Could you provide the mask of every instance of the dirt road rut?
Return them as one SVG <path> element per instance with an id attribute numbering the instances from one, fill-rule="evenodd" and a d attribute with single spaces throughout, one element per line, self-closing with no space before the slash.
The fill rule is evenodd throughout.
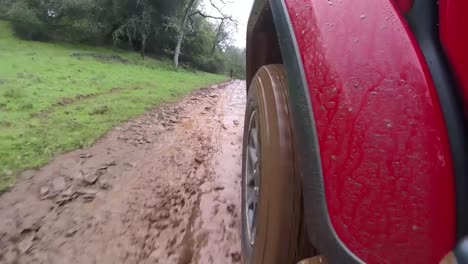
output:
<path id="1" fill-rule="evenodd" d="M 59 156 L 48 165 L 37 171 L 25 172 L 14 188 L 0 197 L 0 263 L 7 263 L 231 263 L 240 262 L 240 189 L 242 132 L 245 98 L 245 82 L 234 81 L 227 84 L 200 90 L 176 103 L 165 105 L 117 128 L 101 139 L 92 147 Z"/>

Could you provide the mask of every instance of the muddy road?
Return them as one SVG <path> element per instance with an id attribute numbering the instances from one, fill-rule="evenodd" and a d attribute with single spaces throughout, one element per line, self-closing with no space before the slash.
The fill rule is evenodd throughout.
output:
<path id="1" fill-rule="evenodd" d="M 0 196 L 0 263 L 173 263 L 177 264 L 200 263 L 240 263 L 240 195 L 242 135 L 245 100 L 245 82 L 234 81 L 227 84 L 200 90 L 175 103 L 165 105 L 116 128 L 90 148 L 76 151 L 59 156 L 48 165 L 37 171 L 25 172 L 11 191 Z"/>

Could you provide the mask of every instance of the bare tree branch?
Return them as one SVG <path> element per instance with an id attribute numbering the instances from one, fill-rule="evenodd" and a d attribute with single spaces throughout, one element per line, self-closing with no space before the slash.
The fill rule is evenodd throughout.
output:
<path id="1" fill-rule="evenodd" d="M 225 38 L 221 39 L 220 35 L 226 25 L 226 21 L 232 22 L 237 29 L 238 24 L 237 20 L 231 16 L 224 13 L 222 9 L 217 6 L 213 1 L 214 0 L 209 0 L 209 2 L 214 9 L 220 14 L 216 15 L 207 14 L 201 11 L 194 8 L 197 11 L 193 11 L 192 8 L 196 6 L 195 0 L 190 0 L 185 10 L 184 15 L 179 23 L 172 21 L 168 18 L 168 23 L 164 24 L 166 27 L 166 31 L 169 27 L 174 29 L 177 33 L 177 39 L 176 46 L 174 50 L 174 63 L 177 68 L 178 64 L 178 59 L 180 52 L 182 42 L 187 29 L 185 28 L 190 26 L 190 33 L 194 32 L 195 29 L 193 17 L 194 16 L 198 15 L 204 18 L 208 18 L 220 21 L 215 38 L 213 50 L 213 54 L 215 49 Z M 220 1 L 224 6 L 228 0 L 216 0 Z"/>
<path id="2" fill-rule="evenodd" d="M 210 3 L 212 7 L 216 9 L 219 13 L 220 14 L 223 16 L 225 16 L 221 9 L 214 4 L 212 0 L 209 0 Z M 221 1 L 221 3 L 225 4 L 222 0 Z"/>
<path id="3" fill-rule="evenodd" d="M 174 29 L 177 33 L 180 33 L 180 28 L 177 22 L 173 20 L 175 20 L 175 19 L 171 17 L 166 17 L 168 16 L 164 17 L 165 23 L 162 25 L 166 27 L 165 30 L 166 31 L 170 28 Z"/>
<path id="4" fill-rule="evenodd" d="M 217 20 L 223 20 L 221 21 L 228 20 L 232 22 L 237 23 L 237 21 L 230 16 L 216 16 L 208 15 L 203 13 L 199 10 L 197 10 L 197 11 L 190 14 L 189 17 L 191 17 L 198 14 L 199 15 L 205 18 L 209 18 Z"/>

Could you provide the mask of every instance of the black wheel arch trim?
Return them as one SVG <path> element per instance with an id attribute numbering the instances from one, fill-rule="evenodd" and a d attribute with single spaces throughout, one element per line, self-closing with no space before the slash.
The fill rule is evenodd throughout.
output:
<path id="1" fill-rule="evenodd" d="M 249 18 L 247 26 L 247 33 L 252 32 L 258 20 L 260 15 L 264 9 L 264 8 L 268 2 L 268 0 L 256 0 L 253 5 L 252 8 Z"/>
<path id="2" fill-rule="evenodd" d="M 468 264 L 468 237 L 462 239 L 457 246 L 454 251 L 454 254 L 456 258 L 457 262 L 457 264 Z"/>
<path id="3" fill-rule="evenodd" d="M 415 0 L 412 9 L 406 15 L 406 19 L 414 35 L 425 58 L 432 77 L 442 110 L 447 129 L 452 157 L 455 180 L 456 216 L 456 237 L 458 241 L 468 234 L 468 130 L 466 120 L 468 120 L 464 113 L 463 106 L 462 97 L 452 70 L 442 47 L 439 34 L 439 11 L 438 0 Z"/>
<path id="4" fill-rule="evenodd" d="M 350 251 L 337 235 L 331 223 L 327 207 L 318 140 L 315 123 L 309 98 L 308 87 L 305 76 L 302 62 L 294 32 L 284 0 L 269 0 L 281 50 L 284 65 L 288 73 L 289 93 L 290 107 L 292 115 L 293 128 L 293 139 L 300 155 L 296 158 L 300 176 L 302 180 L 302 184 L 304 199 L 304 220 L 307 227 L 308 237 L 321 254 L 325 255 L 330 263 L 365 263 Z"/>

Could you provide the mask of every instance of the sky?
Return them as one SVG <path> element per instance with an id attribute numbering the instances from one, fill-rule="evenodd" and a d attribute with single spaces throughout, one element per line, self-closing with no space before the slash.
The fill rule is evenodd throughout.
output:
<path id="1" fill-rule="evenodd" d="M 244 48 L 245 46 L 246 31 L 248 20 L 253 3 L 254 0 L 223 0 L 226 4 L 222 9 L 223 13 L 230 15 L 235 18 L 238 22 L 238 28 L 233 37 L 233 44 L 240 48 Z M 217 15 L 217 11 L 210 7 L 210 0 L 204 0 L 204 3 L 206 11 L 207 12 L 212 15 Z M 221 8 L 223 6 L 219 0 L 213 0 L 214 4 Z"/>

